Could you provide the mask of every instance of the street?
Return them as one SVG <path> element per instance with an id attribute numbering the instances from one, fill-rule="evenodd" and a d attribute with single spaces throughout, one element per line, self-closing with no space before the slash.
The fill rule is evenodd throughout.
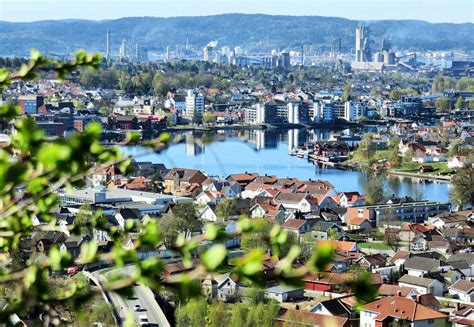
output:
<path id="1" fill-rule="evenodd" d="M 152 291 L 149 287 L 138 284 L 133 287 L 133 296 L 129 298 L 124 298 L 115 292 L 107 292 L 110 299 L 115 309 L 121 324 L 132 314 L 137 324 L 142 326 L 169 327 L 170 325 L 156 300 Z M 113 271 L 108 271 L 102 274 L 102 270 L 98 270 L 90 274 L 103 285 L 106 281 L 106 276 Z M 128 266 L 120 269 L 123 274 L 131 274 L 133 271 L 133 266 Z M 139 306 L 139 310 L 134 310 L 138 304 Z M 141 321 L 140 320 L 146 317 L 146 319 Z"/>

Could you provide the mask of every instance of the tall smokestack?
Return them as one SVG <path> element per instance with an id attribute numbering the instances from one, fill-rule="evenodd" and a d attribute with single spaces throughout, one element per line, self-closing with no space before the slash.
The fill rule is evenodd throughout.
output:
<path id="1" fill-rule="evenodd" d="M 106 36 L 106 58 L 108 59 L 110 56 L 110 31 L 111 30 L 107 29 Z"/>

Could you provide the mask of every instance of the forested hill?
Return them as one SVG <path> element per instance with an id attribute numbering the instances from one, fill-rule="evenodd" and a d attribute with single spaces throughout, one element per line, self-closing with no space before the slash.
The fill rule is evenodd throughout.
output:
<path id="1" fill-rule="evenodd" d="M 101 21 L 75 20 L 42 21 L 26 23 L 16 23 L 0 21 L 0 56 L 11 55 L 26 55 L 32 46 L 46 53 L 63 53 L 80 47 L 90 51 L 105 51 L 105 34 L 107 29 L 111 29 L 111 45 L 113 53 L 117 53 L 121 41 L 125 39 L 129 45 L 137 43 L 150 50 L 164 49 L 167 45 L 174 49 L 176 44 L 185 44 L 187 39 L 191 45 L 201 47 L 213 40 L 219 40 L 219 45 L 240 46 L 250 49 L 261 49 L 267 51 L 271 49 L 296 48 L 305 43 L 327 48 L 337 38 L 342 38 L 342 48 L 346 50 L 354 47 L 355 29 L 359 24 L 369 25 L 374 43 L 373 47 L 378 48 L 382 37 L 391 38 L 393 46 L 397 49 L 461 49 L 474 50 L 474 24 L 452 24 L 448 23 L 434 24 L 422 21 L 410 20 L 397 21 L 387 20 L 363 22 L 333 17 L 307 16 L 278 16 L 255 14 L 227 14 L 214 16 L 165 18 L 143 17 L 135 17 Z"/>

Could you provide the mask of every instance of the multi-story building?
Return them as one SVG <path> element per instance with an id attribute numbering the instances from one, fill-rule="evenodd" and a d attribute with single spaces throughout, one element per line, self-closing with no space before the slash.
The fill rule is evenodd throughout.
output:
<path id="1" fill-rule="evenodd" d="M 280 67 L 287 69 L 290 67 L 290 53 L 286 51 L 282 51 L 278 57 L 277 62 L 277 66 Z"/>
<path id="2" fill-rule="evenodd" d="M 360 218 L 368 220 L 373 226 L 376 226 L 378 221 L 386 215 L 395 215 L 400 221 L 407 222 L 424 222 L 429 217 L 437 215 L 441 213 L 449 211 L 451 207 L 450 203 L 444 202 L 418 201 L 407 202 L 404 202 L 388 204 L 378 204 L 362 206 L 350 207 L 347 212 L 348 220 L 351 220 L 355 218 Z"/>
<path id="3" fill-rule="evenodd" d="M 44 97 L 41 95 L 35 95 L 31 96 L 22 96 L 18 97 L 18 106 L 23 110 L 21 111 L 25 114 L 34 114 L 38 113 L 38 109 L 44 104 Z"/>
<path id="4" fill-rule="evenodd" d="M 333 106 L 328 104 L 322 104 L 321 107 L 321 117 L 323 122 L 330 122 L 334 121 L 335 118 L 334 113 Z"/>
<path id="5" fill-rule="evenodd" d="M 344 105 L 344 119 L 348 121 L 354 121 L 358 119 L 356 118 L 363 117 L 367 117 L 367 108 L 364 104 L 360 103 L 350 102 L 352 101 L 346 101 Z"/>
<path id="6" fill-rule="evenodd" d="M 307 124 L 309 121 L 310 106 L 307 103 L 303 102 L 288 102 L 287 107 L 288 112 L 287 115 L 287 122 L 291 124 Z"/>
<path id="7" fill-rule="evenodd" d="M 185 117 L 190 120 L 193 120 L 198 119 L 202 116 L 204 112 L 205 104 L 204 96 L 200 93 L 196 93 L 192 90 L 188 90 L 185 100 L 186 102 L 185 113 Z"/>
<path id="8" fill-rule="evenodd" d="M 382 115 L 385 116 L 395 117 L 397 118 L 416 117 L 424 119 L 429 119 L 434 118 L 436 112 L 435 108 L 425 107 L 423 105 L 423 101 L 422 97 L 416 96 L 402 96 L 400 100 L 392 105 L 387 107 L 382 111 Z"/>

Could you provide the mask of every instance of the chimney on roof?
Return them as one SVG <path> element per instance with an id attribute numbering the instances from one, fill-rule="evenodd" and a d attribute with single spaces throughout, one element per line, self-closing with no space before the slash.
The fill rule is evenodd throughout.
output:
<path id="1" fill-rule="evenodd" d="M 458 311 L 459 311 L 461 307 L 460 308 L 460 303 L 459 302 L 455 302 L 455 310 Z"/>
<path id="2" fill-rule="evenodd" d="M 397 290 L 397 296 L 401 297 L 402 296 L 402 292 L 399 290 Z"/>
<path id="3" fill-rule="evenodd" d="M 420 295 L 416 295 L 415 300 L 416 302 L 420 303 L 421 299 Z"/>
<path id="4" fill-rule="evenodd" d="M 299 311 L 299 308 L 300 310 L 298 303 L 295 307 L 295 310 Z"/>

